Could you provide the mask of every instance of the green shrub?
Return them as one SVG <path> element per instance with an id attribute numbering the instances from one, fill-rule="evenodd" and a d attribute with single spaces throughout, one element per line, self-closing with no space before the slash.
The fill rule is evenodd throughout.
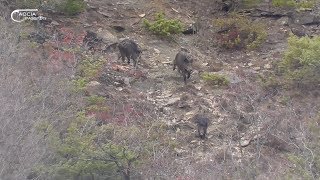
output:
<path id="1" fill-rule="evenodd" d="M 232 15 L 231 17 L 223 18 L 219 18 L 214 20 L 214 24 L 217 28 L 225 30 L 220 33 L 217 37 L 218 42 L 221 47 L 229 49 L 239 49 L 244 48 L 253 49 L 257 48 L 266 40 L 267 34 L 265 26 L 261 23 L 255 23 L 244 17 L 237 15 Z"/>
<path id="2" fill-rule="evenodd" d="M 208 73 L 203 73 L 202 75 L 201 73 L 201 78 L 207 82 L 208 84 L 216 86 L 221 86 L 228 85 L 230 83 L 228 79 L 223 75 Z"/>
<path id="3" fill-rule="evenodd" d="M 82 62 L 81 62 L 78 70 L 80 71 L 81 77 L 83 77 L 89 79 L 94 79 L 98 74 L 101 69 L 102 69 L 105 62 L 103 59 L 94 59 L 90 57 L 86 56 Z"/>
<path id="4" fill-rule="evenodd" d="M 20 1 L 16 1 L 16 6 L 19 8 L 26 8 L 30 9 L 39 8 L 41 5 L 41 1 L 37 0 L 18 0 Z M 49 0 L 49 3 L 53 2 L 51 1 L 53 0 Z"/>
<path id="5" fill-rule="evenodd" d="M 289 161 L 293 163 L 295 165 L 293 169 L 289 170 L 292 172 L 288 172 L 287 176 L 288 178 L 292 178 L 293 177 L 289 175 L 295 174 L 298 174 L 301 178 L 310 180 L 312 179 L 312 175 L 310 173 L 305 167 L 307 167 L 308 166 L 305 157 L 304 157 L 292 153 L 287 155 Z"/>
<path id="6" fill-rule="evenodd" d="M 271 90 L 281 87 L 281 83 L 278 77 L 273 74 L 269 74 L 265 75 L 260 75 L 258 76 L 258 80 L 259 80 L 263 88 L 267 90 Z"/>
<path id="7" fill-rule="evenodd" d="M 62 3 L 61 10 L 68 15 L 75 15 L 83 11 L 84 11 L 85 7 L 85 4 L 83 0 L 66 0 L 66 2 Z"/>
<path id="8" fill-rule="evenodd" d="M 173 19 L 166 19 L 164 13 L 157 13 L 155 19 L 156 20 L 152 23 L 145 19 L 143 22 L 146 29 L 158 35 L 167 37 L 172 35 L 173 34 L 178 34 L 182 32 L 183 28 L 182 24 L 179 20 Z"/>
<path id="9" fill-rule="evenodd" d="M 315 3 L 315 0 L 305 0 L 298 2 L 297 2 L 294 0 L 272 0 L 272 5 L 278 7 L 286 7 L 303 8 L 310 8 L 314 7 Z"/>
<path id="10" fill-rule="evenodd" d="M 288 48 L 285 53 L 284 58 L 279 65 L 279 68 L 284 75 L 286 80 L 289 82 L 289 86 L 294 84 L 299 87 L 315 87 L 319 86 L 320 82 L 320 36 L 312 38 L 306 37 L 299 38 L 295 36 L 291 35 L 288 39 Z"/>
<path id="11" fill-rule="evenodd" d="M 48 134 L 49 145 L 53 153 L 49 161 L 40 168 L 38 173 L 43 176 L 49 176 L 53 179 L 89 179 L 109 179 L 121 179 L 121 176 L 130 176 L 127 170 L 134 168 L 139 161 L 138 155 L 128 147 L 117 143 L 113 143 L 110 138 L 106 141 L 101 141 L 102 136 L 99 136 L 102 128 L 96 127 L 95 122 L 87 119 L 83 111 L 78 114 L 76 118 L 70 122 L 65 133 L 58 132 L 53 129 Z"/>
<path id="12" fill-rule="evenodd" d="M 101 96 L 95 95 L 91 95 L 93 96 L 90 96 L 86 98 L 89 105 L 98 105 L 103 104 L 106 100 L 106 98 Z"/>
<path id="13" fill-rule="evenodd" d="M 294 7 L 296 2 L 294 1 L 296 0 L 272 0 L 272 5 L 278 7 Z"/>
<path id="14" fill-rule="evenodd" d="M 85 90 L 88 83 L 89 82 L 87 78 L 80 77 L 72 81 L 73 85 L 73 91 L 76 92 L 81 92 Z"/>
<path id="15" fill-rule="evenodd" d="M 85 108 L 86 112 L 105 112 L 109 110 L 109 108 L 105 106 L 94 105 L 90 105 Z"/>
<path id="16" fill-rule="evenodd" d="M 104 112 L 108 111 L 108 107 L 104 106 L 105 105 L 104 103 L 106 102 L 106 98 L 101 96 L 95 95 L 91 95 L 93 96 L 86 97 L 87 104 L 86 111 L 87 112 Z"/>
<path id="17" fill-rule="evenodd" d="M 16 4 L 18 8 L 33 8 L 31 9 L 37 8 L 41 8 L 41 6 L 45 4 L 46 7 L 49 7 L 56 10 L 56 11 L 64 13 L 68 15 L 75 15 L 83 11 L 84 11 L 85 7 L 86 7 L 84 1 L 82 0 L 48 0 L 44 2 L 43 2 L 39 0 L 18 0 Z"/>
<path id="18" fill-rule="evenodd" d="M 256 6 L 262 1 L 260 0 L 242 0 L 242 2 L 245 8 L 246 7 L 248 8 Z"/>
<path id="19" fill-rule="evenodd" d="M 81 62 L 80 63 L 77 69 L 78 75 L 72 82 L 73 82 L 73 90 L 76 92 L 83 92 L 86 88 L 87 84 L 92 80 L 96 78 L 103 67 L 106 61 L 105 61 L 102 59 L 95 59 L 89 56 L 85 56 Z"/>

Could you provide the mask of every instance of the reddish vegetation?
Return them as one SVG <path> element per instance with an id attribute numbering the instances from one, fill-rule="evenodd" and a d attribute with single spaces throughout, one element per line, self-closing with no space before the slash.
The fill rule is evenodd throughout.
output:
<path id="1" fill-rule="evenodd" d="M 48 59 L 50 60 L 47 65 L 47 69 L 53 71 L 57 72 L 65 68 L 65 66 L 70 67 L 74 66 L 76 64 L 76 60 L 75 53 L 73 52 L 65 51 L 60 49 L 67 48 L 65 49 L 71 48 L 75 46 L 82 46 L 82 42 L 86 34 L 85 30 L 77 33 L 74 29 L 63 27 L 58 30 L 58 31 L 62 36 L 61 44 L 58 45 L 57 46 L 55 42 L 51 41 L 48 42 L 48 45 L 52 47 L 51 48 L 47 48 Z"/>
<path id="2" fill-rule="evenodd" d="M 63 27 L 64 28 L 60 28 L 59 31 L 63 36 L 62 43 L 62 45 L 76 45 L 81 46 L 84 38 L 86 34 L 86 32 L 84 31 L 78 33 L 74 33 L 76 32 L 74 29 Z"/>
<path id="3" fill-rule="evenodd" d="M 221 44 L 226 48 L 231 48 L 229 49 L 235 48 L 239 48 L 240 46 L 240 41 L 238 44 L 236 41 L 239 36 L 240 38 L 240 31 L 236 28 L 234 28 L 230 30 L 225 33 L 219 34 L 217 38 L 220 44 Z"/>

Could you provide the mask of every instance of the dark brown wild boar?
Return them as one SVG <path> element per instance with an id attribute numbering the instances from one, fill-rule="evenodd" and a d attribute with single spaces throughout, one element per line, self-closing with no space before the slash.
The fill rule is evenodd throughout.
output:
<path id="1" fill-rule="evenodd" d="M 186 84 L 186 80 L 190 78 L 192 70 L 191 69 L 191 65 L 193 61 L 193 58 L 192 58 L 190 53 L 185 49 L 181 49 L 177 54 L 174 60 L 173 65 L 173 70 L 175 70 L 177 66 L 178 67 L 178 71 L 183 77 L 185 85 Z"/>

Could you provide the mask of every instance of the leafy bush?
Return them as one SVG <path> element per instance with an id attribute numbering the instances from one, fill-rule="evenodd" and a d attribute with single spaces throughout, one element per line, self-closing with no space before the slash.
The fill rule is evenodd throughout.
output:
<path id="1" fill-rule="evenodd" d="M 92 57 L 86 56 L 82 62 L 81 62 L 78 70 L 80 71 L 81 76 L 86 78 L 91 79 L 95 78 L 98 74 L 99 72 L 102 68 L 105 63 L 106 62 L 102 59 L 93 59 Z"/>
<path id="2" fill-rule="evenodd" d="M 90 113 L 95 112 L 106 112 L 110 109 L 109 108 L 105 106 L 95 105 L 90 105 L 85 108 L 86 112 Z"/>
<path id="3" fill-rule="evenodd" d="M 285 7 L 283 6 L 290 7 L 294 7 L 296 2 L 293 0 L 272 0 L 272 5 L 278 7 Z"/>
<path id="4" fill-rule="evenodd" d="M 277 88 L 281 86 L 281 83 L 278 77 L 273 74 L 267 74 L 265 75 L 260 75 L 258 76 L 258 80 L 259 80 L 263 88 L 267 90 L 272 90 Z"/>
<path id="5" fill-rule="evenodd" d="M 41 6 L 49 7 L 58 11 L 64 13 L 68 15 L 75 15 L 81 12 L 85 9 L 85 4 L 83 0 L 65 0 L 67 1 L 59 0 L 48 0 L 45 2 L 44 2 L 37 0 L 19 0 L 21 1 L 17 1 L 16 5 L 20 8 L 33 8 L 31 9 L 37 8 L 41 8 Z"/>
<path id="6" fill-rule="evenodd" d="M 244 6 L 245 7 L 249 8 L 255 6 L 257 6 L 260 2 L 261 4 L 261 0 L 242 0 L 242 2 Z"/>
<path id="7" fill-rule="evenodd" d="M 72 121 L 64 133 L 57 132 L 53 129 L 48 127 L 49 132 L 49 142 L 54 154 L 54 156 L 49 165 L 45 165 L 41 168 L 38 168 L 39 173 L 49 175 L 54 179 L 88 179 L 88 177 L 95 179 L 104 179 L 108 177 L 112 179 L 120 179 L 122 176 L 130 178 L 130 170 L 138 161 L 138 155 L 127 147 L 120 144 L 113 143 L 110 141 L 104 141 L 105 137 L 101 138 L 100 134 L 104 134 L 103 127 L 96 129 L 95 122 L 86 118 L 84 112 L 78 113 L 77 118 Z"/>
<path id="8" fill-rule="evenodd" d="M 80 77 L 72 81 L 73 85 L 73 90 L 76 92 L 80 92 L 84 91 L 88 83 L 89 82 L 87 78 Z"/>
<path id="9" fill-rule="evenodd" d="M 222 29 L 217 38 L 218 41 L 220 46 L 224 48 L 231 49 L 239 49 L 243 48 L 254 49 L 258 47 L 266 40 L 267 34 L 265 30 L 265 26 L 263 24 L 259 23 L 254 23 L 247 19 L 247 18 L 236 15 L 232 15 L 234 16 L 226 18 L 221 18 L 214 20 L 214 25 L 220 29 Z"/>
<path id="10" fill-rule="evenodd" d="M 126 126 L 109 123 L 101 126 L 96 126 L 95 121 L 87 118 L 84 111 L 80 111 L 77 115 L 75 119 L 71 120 L 65 131 L 52 126 L 50 123 L 39 124 L 39 132 L 47 136 L 50 147 L 53 153 L 45 163 L 35 168 L 39 176 L 49 176 L 53 179 L 130 179 L 136 172 L 140 172 L 139 168 L 145 168 L 151 165 L 154 158 L 159 157 L 154 150 L 167 149 L 165 151 L 172 150 L 168 153 L 172 153 L 173 148 L 177 146 L 177 142 L 168 133 L 167 124 L 160 122 L 148 122 L 142 126 Z M 142 132 L 145 135 L 141 136 Z"/>
<path id="11" fill-rule="evenodd" d="M 87 84 L 96 77 L 102 68 L 105 63 L 106 62 L 102 59 L 93 59 L 92 57 L 86 56 L 79 65 L 77 70 L 79 74 L 75 80 L 73 80 L 74 90 L 76 92 L 81 92 L 84 90 L 85 90 Z"/>
<path id="12" fill-rule="evenodd" d="M 42 1 L 36 0 L 16 0 L 15 5 L 19 8 L 24 8 L 33 9 L 37 8 L 38 9 L 42 5 Z M 55 1 L 57 0 L 49 0 L 45 3 L 48 5 L 53 6 L 51 5 L 56 5 L 58 2 Z"/>
<path id="13" fill-rule="evenodd" d="M 96 95 L 92 95 L 92 96 L 87 97 L 88 104 L 91 105 L 97 105 L 97 104 L 99 105 L 106 101 L 106 98 L 101 96 Z"/>
<path id="14" fill-rule="evenodd" d="M 278 7 L 287 7 L 304 8 L 311 8 L 315 5 L 315 1 L 313 0 L 305 0 L 298 2 L 294 0 L 272 0 L 272 5 Z"/>
<path id="15" fill-rule="evenodd" d="M 155 19 L 156 20 L 152 23 L 145 19 L 143 22 L 146 29 L 158 35 L 167 37 L 172 35 L 173 34 L 178 34 L 182 32 L 183 28 L 182 24 L 179 20 L 173 19 L 166 19 L 164 13 L 157 13 Z"/>
<path id="16" fill-rule="evenodd" d="M 320 54 L 320 36 L 312 38 L 306 37 L 299 38 L 295 36 L 291 35 L 288 39 L 288 43 L 289 47 L 285 53 L 284 58 L 280 63 L 279 68 L 284 75 L 286 80 L 291 83 L 296 85 L 299 87 L 316 87 L 320 85 L 320 58 L 319 60 Z"/>
<path id="17" fill-rule="evenodd" d="M 106 112 L 110 109 L 103 104 L 106 102 L 106 98 L 101 96 L 93 95 L 86 98 L 86 99 L 88 106 L 86 108 L 86 112 Z"/>
<path id="18" fill-rule="evenodd" d="M 207 83 L 215 86 L 219 86 L 228 85 L 230 83 L 228 79 L 223 75 L 215 74 L 207 73 L 203 73 L 202 75 L 201 73 L 201 78 L 207 82 Z"/>
<path id="19" fill-rule="evenodd" d="M 62 3 L 60 7 L 62 11 L 63 12 L 67 14 L 68 15 L 75 15 L 81 12 L 85 9 L 85 4 L 83 0 L 67 0 L 66 2 Z"/>

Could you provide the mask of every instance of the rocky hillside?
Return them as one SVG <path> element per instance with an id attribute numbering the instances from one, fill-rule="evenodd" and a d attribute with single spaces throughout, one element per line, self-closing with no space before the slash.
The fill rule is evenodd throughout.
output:
<path id="1" fill-rule="evenodd" d="M 249 6 L 233 1 L 229 11 L 225 11 L 226 4 L 219 1 L 205 0 L 198 1 L 188 0 L 129 0 L 125 1 L 107 0 L 87 0 L 84 11 L 74 16 L 67 16 L 59 13 L 43 11 L 47 21 L 14 23 L 4 15 L 1 19 L 0 70 L 1 90 L 0 98 L 2 103 L 0 121 L 2 125 L 0 137 L 0 179 L 169 179 L 316 179 L 320 178 L 319 123 L 319 85 L 304 87 L 292 85 L 279 71 L 279 64 L 284 58 L 288 48 L 288 38 L 293 35 L 315 39 L 320 35 L 320 6 L 318 1 L 310 8 L 276 7 L 271 3 L 263 1 Z M 185 30 L 191 23 L 197 26 L 195 34 L 177 34 L 169 38 L 156 35 L 144 28 L 144 20 L 153 21 L 157 12 L 164 12 L 166 17 L 180 20 Z M 231 38 L 231 34 L 220 35 L 223 31 L 234 32 L 229 28 L 240 22 L 251 23 L 242 29 L 253 31 L 256 40 L 261 28 L 266 34 L 264 41 L 253 49 L 242 47 L 242 41 L 238 44 L 232 44 L 221 37 Z M 118 49 L 103 50 L 126 38 L 133 39 L 143 49 L 137 68 L 120 61 Z M 188 49 L 194 58 L 191 77 L 185 85 L 180 74 L 172 69 L 174 57 L 181 48 Z M 206 139 L 199 139 L 194 117 L 197 113 L 210 119 Z M 226 85 L 214 84 L 202 76 L 206 73 L 218 75 L 227 81 Z M 220 27 L 218 22 L 228 22 L 240 18 L 229 27 Z"/>

